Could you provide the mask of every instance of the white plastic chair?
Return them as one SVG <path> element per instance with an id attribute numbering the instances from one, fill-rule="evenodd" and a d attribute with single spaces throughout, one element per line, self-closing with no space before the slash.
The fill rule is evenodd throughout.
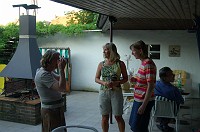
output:
<path id="1" fill-rule="evenodd" d="M 126 115 L 131 107 L 132 108 L 133 103 L 134 99 L 128 99 L 128 97 L 134 97 L 134 93 L 123 93 L 124 101 L 123 106 L 123 110 Z"/>
<path id="2" fill-rule="evenodd" d="M 166 98 L 160 96 L 156 96 L 155 102 L 155 106 L 153 107 L 151 115 L 150 130 L 152 132 L 152 128 L 153 128 L 156 117 L 174 118 L 176 122 L 175 121 L 175 125 L 176 129 L 175 127 L 176 132 L 178 132 L 179 123 L 178 122 L 178 112 L 179 108 L 176 103 L 176 102 L 169 100 Z"/>
<path id="3" fill-rule="evenodd" d="M 65 130 L 68 128 L 75 128 L 86 129 L 90 130 L 94 132 L 98 132 L 98 130 L 93 127 L 80 125 L 74 125 L 70 126 L 61 126 L 56 128 L 51 131 L 54 132 L 67 132 Z"/>

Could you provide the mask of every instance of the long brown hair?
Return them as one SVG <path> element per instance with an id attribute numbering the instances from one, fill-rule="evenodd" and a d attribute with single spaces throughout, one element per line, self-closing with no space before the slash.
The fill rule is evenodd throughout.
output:
<path id="1" fill-rule="evenodd" d="M 141 40 L 139 41 L 138 41 L 134 43 L 130 46 L 131 51 L 133 47 L 134 48 L 139 50 L 142 50 L 143 54 L 144 57 L 148 57 L 148 45 L 147 45 Z"/>
<path id="2" fill-rule="evenodd" d="M 40 63 L 43 68 L 47 68 L 48 65 L 51 64 L 53 57 L 55 54 L 59 54 L 60 53 L 54 50 L 47 50 L 43 56 L 42 57 L 40 61 Z"/>

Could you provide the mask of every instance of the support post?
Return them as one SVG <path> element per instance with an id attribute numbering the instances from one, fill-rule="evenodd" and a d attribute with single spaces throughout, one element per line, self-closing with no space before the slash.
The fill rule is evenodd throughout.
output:
<path id="1" fill-rule="evenodd" d="M 113 42 L 113 23 L 116 22 L 116 18 L 111 16 L 109 16 L 110 26 L 110 42 Z M 111 107 L 110 120 L 110 124 L 112 124 L 112 107 Z"/>
<path id="2" fill-rule="evenodd" d="M 197 27 L 196 31 L 196 35 L 198 47 L 199 55 L 199 60 L 200 58 L 200 17 L 199 16 L 195 16 L 195 19 L 196 29 Z"/>

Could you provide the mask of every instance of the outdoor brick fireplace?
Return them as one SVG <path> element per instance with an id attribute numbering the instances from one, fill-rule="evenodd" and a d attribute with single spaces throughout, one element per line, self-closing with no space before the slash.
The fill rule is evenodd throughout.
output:
<path id="1" fill-rule="evenodd" d="M 6 81 L 4 90 L 4 94 L 0 95 L 0 120 L 4 120 L 9 121 L 21 123 L 33 125 L 36 125 L 41 123 L 41 117 L 40 108 L 41 110 L 40 100 L 37 92 L 35 88 L 34 84 L 32 80 L 22 79 L 16 79 L 14 80 Z M 64 102 L 65 112 L 66 110 L 66 94 L 62 94 L 62 95 Z"/>
<path id="2" fill-rule="evenodd" d="M 27 124 L 36 125 L 40 123 L 41 122 L 40 105 L 40 99 L 30 100 L 25 102 L 19 101 L 19 98 L 15 98 L 5 97 L 1 96 L 0 99 L 0 119 L 3 120 L 15 122 Z"/>
<path id="3" fill-rule="evenodd" d="M 2 120 L 11 121 L 15 122 L 28 124 L 35 125 L 39 124 L 41 122 L 40 105 L 40 100 L 36 90 L 34 87 L 33 82 L 32 80 L 22 79 L 18 79 L 12 80 L 6 81 L 4 91 L 4 95 L 3 93 L 0 97 L 0 119 Z"/>
<path id="4" fill-rule="evenodd" d="M 36 71 L 40 66 L 41 54 L 38 47 L 36 39 L 36 16 L 28 15 L 21 15 L 19 19 L 20 24 L 19 31 L 19 40 L 17 48 L 12 58 L 4 69 L 0 72 L 0 76 L 8 79 L 10 81 L 5 81 L 4 93 L 0 97 L 0 120 L 4 120 L 9 121 L 34 125 L 40 124 L 41 120 L 41 116 L 40 111 L 41 107 L 40 104 L 40 100 L 34 85 L 34 79 Z M 37 6 L 33 5 L 20 4 L 22 5 L 17 5 L 14 7 L 19 7 L 21 6 L 25 8 L 33 9 Z M 63 94 L 65 105 L 66 109 L 66 94 Z"/>
<path id="5" fill-rule="evenodd" d="M 22 101 L 18 98 L 16 98 L 6 97 L 1 95 L 0 98 L 0 120 L 10 121 L 15 122 L 27 124 L 34 125 L 40 124 L 41 122 L 41 115 L 40 111 L 41 107 L 40 105 L 40 101 L 39 97 L 38 99 Z M 65 110 L 65 112 L 67 108 L 66 103 L 66 94 L 63 94 L 63 97 Z"/>

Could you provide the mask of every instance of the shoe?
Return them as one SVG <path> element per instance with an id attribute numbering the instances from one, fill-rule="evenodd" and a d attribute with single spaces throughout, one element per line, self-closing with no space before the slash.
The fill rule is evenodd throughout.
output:
<path id="1" fill-rule="evenodd" d="M 164 130 L 162 131 L 167 132 L 173 132 L 174 130 L 175 129 L 171 127 L 167 125 L 168 126 L 163 126 L 163 127 Z"/>
<path id="2" fill-rule="evenodd" d="M 162 131 L 164 131 L 164 129 L 163 125 L 159 125 L 161 124 L 157 125 L 159 124 L 155 125 L 158 126 L 156 127 Z"/>

